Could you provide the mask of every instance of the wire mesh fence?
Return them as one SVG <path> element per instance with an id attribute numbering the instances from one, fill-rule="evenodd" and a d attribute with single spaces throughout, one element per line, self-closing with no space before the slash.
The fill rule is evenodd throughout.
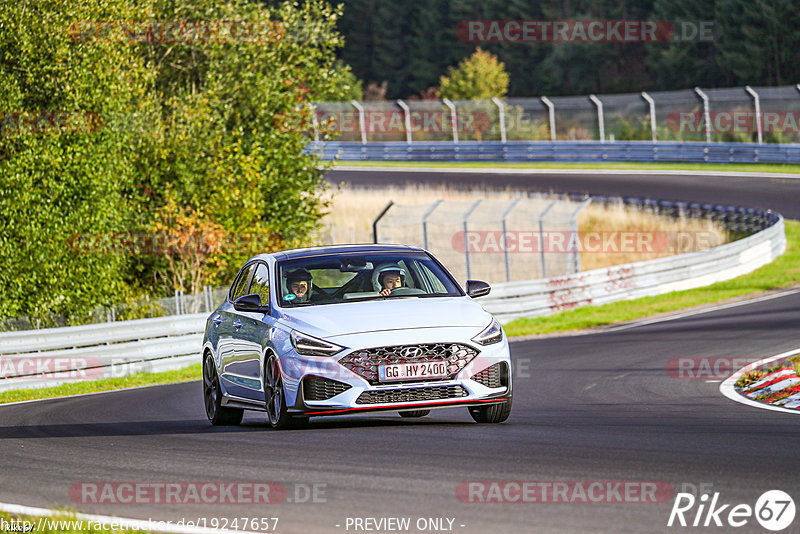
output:
<path id="1" fill-rule="evenodd" d="M 355 102 L 321 102 L 316 104 L 317 127 L 315 139 L 364 142 L 404 141 L 408 143 L 427 141 L 597 141 L 613 142 L 617 140 L 800 143 L 800 85 L 776 87 L 745 87 L 710 89 L 697 88 L 672 91 L 580 96 L 461 100 L 410 100 Z"/>
<path id="2" fill-rule="evenodd" d="M 122 320 L 151 318 L 185 314 L 210 313 L 224 301 L 228 292 L 228 288 L 213 289 L 207 285 L 202 293 L 191 295 L 185 295 L 181 290 L 176 290 L 174 296 L 170 297 L 154 299 L 146 298 L 127 303 L 108 304 L 96 307 L 88 314 L 77 317 L 72 317 L 61 315 L 51 315 L 40 318 L 23 317 L 0 319 L 0 331 L 11 331 L 30 330 L 42 328 L 73 326 L 81 324 L 94 324 Z"/>
<path id="3" fill-rule="evenodd" d="M 439 200 L 430 203 L 412 204 L 393 204 L 375 223 L 375 241 L 379 243 L 400 243 L 420 246 L 430 251 L 463 283 L 468 279 L 480 279 L 492 283 L 534 279 L 580 272 L 580 257 L 578 249 L 570 239 L 578 233 L 577 217 L 591 200 L 552 199 L 541 197 L 519 197 L 511 200 L 480 199 L 472 201 Z"/>

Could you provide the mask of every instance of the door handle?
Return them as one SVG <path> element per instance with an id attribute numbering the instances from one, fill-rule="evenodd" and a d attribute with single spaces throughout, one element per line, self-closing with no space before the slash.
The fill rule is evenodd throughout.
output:
<path id="1" fill-rule="evenodd" d="M 234 328 L 238 331 L 243 325 L 240 321 L 239 322 L 238 320 L 233 323 Z"/>
<path id="2" fill-rule="evenodd" d="M 214 326 L 218 326 L 222 323 L 222 319 L 221 316 L 218 315 L 212 319 L 212 322 L 216 325 Z"/>

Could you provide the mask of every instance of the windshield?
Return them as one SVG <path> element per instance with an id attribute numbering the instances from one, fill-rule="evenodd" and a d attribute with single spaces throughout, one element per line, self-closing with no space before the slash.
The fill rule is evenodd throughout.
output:
<path id="1" fill-rule="evenodd" d="M 451 296 L 463 296 L 462 292 L 450 275 L 426 253 L 357 253 L 315 256 L 279 262 L 277 266 L 278 274 L 277 282 L 278 302 L 281 307 L 307 306 L 369 300 L 404 298 L 425 298 Z"/>

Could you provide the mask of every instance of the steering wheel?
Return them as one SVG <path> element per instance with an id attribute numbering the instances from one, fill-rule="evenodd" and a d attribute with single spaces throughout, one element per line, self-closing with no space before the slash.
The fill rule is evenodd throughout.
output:
<path id="1" fill-rule="evenodd" d="M 417 288 L 404 287 L 400 287 L 393 290 L 390 294 L 390 296 L 395 296 L 395 295 L 399 296 L 421 294 L 426 293 L 422 290 Z"/>

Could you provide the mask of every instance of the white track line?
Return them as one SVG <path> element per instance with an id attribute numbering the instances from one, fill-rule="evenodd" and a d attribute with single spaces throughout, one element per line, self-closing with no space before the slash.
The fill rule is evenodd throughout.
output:
<path id="1" fill-rule="evenodd" d="M 760 367 L 781 359 L 800 353 L 800 347 L 792 350 L 754 362 L 736 372 L 720 384 L 720 392 L 725 396 L 734 401 L 747 405 L 758 408 L 792 414 L 796 415 L 800 415 L 800 410 L 780 407 L 756 401 L 743 396 L 736 391 L 734 386 L 736 381 L 747 371 Z"/>
<path id="2" fill-rule="evenodd" d="M 222 529 L 217 529 L 205 527 L 178 525 L 177 521 L 155 520 L 145 520 L 79 513 L 71 514 L 62 510 L 57 510 L 4 503 L 0 503 L 0 510 L 11 514 L 41 517 L 68 516 L 64 521 L 81 521 L 109 525 L 114 524 L 118 530 L 127 530 L 140 531 L 145 530 L 181 534 L 212 534 L 216 533 L 231 534 L 256 534 L 249 531 Z"/>
<path id="3" fill-rule="evenodd" d="M 800 173 L 770 173 L 726 171 L 683 170 L 671 169 L 660 170 L 650 169 L 608 169 L 530 168 L 491 168 L 477 167 L 473 168 L 455 167 L 378 167 L 336 165 L 331 170 L 375 172 L 458 173 L 469 174 L 551 174 L 574 175 L 655 175 L 740 177 L 796 179 L 800 180 Z"/>

